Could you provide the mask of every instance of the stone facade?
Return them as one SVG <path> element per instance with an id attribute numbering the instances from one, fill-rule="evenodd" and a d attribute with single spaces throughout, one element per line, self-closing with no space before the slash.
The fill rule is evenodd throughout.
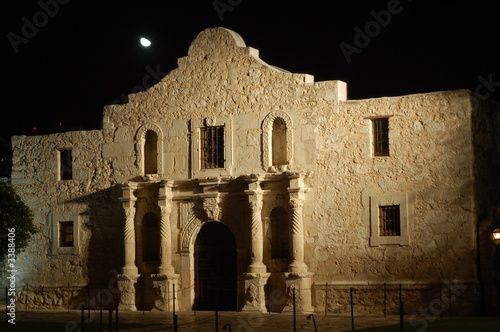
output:
<path id="1" fill-rule="evenodd" d="M 291 73 L 263 62 L 255 49 L 246 46 L 239 34 L 223 28 L 204 29 L 189 47 L 188 55 L 178 60 L 178 67 L 148 90 L 130 95 L 127 104 L 105 106 L 102 130 L 71 132 L 40 136 L 13 136 L 13 165 L 12 182 L 33 211 L 41 231 L 22 258 L 22 282 L 53 287 L 99 285 L 120 297 L 121 309 L 188 310 L 201 307 L 215 298 L 228 299 L 225 307 L 231 310 L 274 311 L 289 310 L 294 291 L 300 312 L 328 310 L 328 298 L 345 298 L 344 285 L 420 284 L 459 283 L 479 294 L 478 241 L 490 241 L 477 236 L 477 224 L 486 219 L 485 233 L 500 221 L 490 214 L 499 203 L 498 178 L 493 171 L 499 164 L 498 105 L 488 102 L 476 103 L 472 92 L 464 90 L 362 100 L 347 100 L 347 84 L 341 81 L 314 82 L 312 75 Z M 236 260 L 218 261 L 205 257 L 216 251 L 219 245 L 234 250 Z M 387 225 L 382 216 L 385 207 L 397 207 L 397 213 L 389 218 L 397 227 L 392 234 L 382 234 Z M 72 243 L 61 242 L 62 221 L 73 221 Z M 209 240 L 223 230 L 208 224 L 221 224 L 232 234 L 221 244 Z M 231 276 L 234 269 L 234 283 L 227 279 L 225 288 L 204 274 L 221 273 L 220 278 Z M 375 157 L 377 143 L 390 149 Z M 377 119 L 387 119 L 388 127 L 376 128 Z M 337 295 L 325 293 L 324 288 L 338 286 Z M 478 128 L 478 123 L 490 124 L 485 130 Z M 54 306 L 58 303 L 46 301 L 42 306 Z M 480 297 L 471 296 L 477 304 Z M 477 154 L 482 149 L 490 153 Z"/>

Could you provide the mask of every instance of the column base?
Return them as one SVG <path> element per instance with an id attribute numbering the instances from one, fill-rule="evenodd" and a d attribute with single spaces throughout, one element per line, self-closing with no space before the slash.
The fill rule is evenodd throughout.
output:
<path id="1" fill-rule="evenodd" d="M 137 310 L 135 302 L 135 295 L 136 293 L 135 286 L 137 279 L 141 276 L 138 274 L 131 275 L 127 274 L 116 274 L 117 280 L 117 285 L 120 292 L 119 310 L 126 311 L 135 311 Z"/>
<path id="2" fill-rule="evenodd" d="M 245 304 L 242 311 L 259 312 L 267 312 L 266 306 L 265 295 L 265 291 L 264 286 L 265 286 L 270 275 L 270 273 L 244 273 L 245 283 Z"/>
<path id="3" fill-rule="evenodd" d="M 152 274 L 153 286 L 160 298 L 160 299 L 155 301 L 153 310 L 157 310 L 161 311 L 172 312 L 178 309 L 177 301 L 179 289 L 178 290 L 179 274 Z"/>
<path id="4" fill-rule="evenodd" d="M 289 312 L 293 311 L 293 291 L 295 288 L 295 302 L 296 312 L 303 314 L 309 314 L 314 312 L 314 308 L 312 305 L 312 279 L 313 273 L 307 272 L 298 273 L 294 272 L 286 272 L 285 275 L 286 281 L 287 298 L 287 303 L 282 312 Z"/>

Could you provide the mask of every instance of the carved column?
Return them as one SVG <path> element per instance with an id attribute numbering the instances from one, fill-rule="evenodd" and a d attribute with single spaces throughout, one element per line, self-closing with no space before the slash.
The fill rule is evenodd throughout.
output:
<path id="1" fill-rule="evenodd" d="M 251 233 L 251 263 L 248 270 L 249 273 L 266 273 L 266 267 L 263 262 L 263 234 L 262 219 L 263 195 L 262 191 L 258 190 L 246 190 L 249 200 L 249 204 L 251 213 L 251 223 L 250 227 Z"/>
<path id="2" fill-rule="evenodd" d="M 304 242 L 303 221 L 302 210 L 304 202 L 304 194 L 302 190 L 289 189 L 290 195 L 290 203 L 292 211 L 292 262 L 289 267 L 289 272 L 302 272 L 307 271 L 307 266 L 304 262 Z"/>
<path id="3" fill-rule="evenodd" d="M 136 248 L 135 247 L 135 227 L 134 223 L 135 215 L 135 204 L 136 198 L 134 197 L 133 190 L 127 183 L 122 186 L 122 197 L 120 198 L 125 212 L 126 217 L 124 231 L 124 258 L 125 264 L 122 269 L 122 274 L 118 276 L 117 281 L 120 292 L 120 310 L 136 310 L 135 301 L 135 284 L 139 278 L 138 269 L 135 263 Z"/>
<path id="4" fill-rule="evenodd" d="M 263 232 L 262 219 L 263 193 L 260 189 L 260 183 L 254 179 L 249 185 L 249 190 L 245 191 L 248 196 L 251 215 L 250 231 L 251 239 L 251 262 L 248 268 L 248 273 L 244 274 L 245 280 L 245 304 L 243 308 L 244 311 L 257 311 L 266 312 L 265 301 L 265 292 L 264 287 L 270 275 L 267 271 L 267 269 L 263 261 Z"/>
<path id="5" fill-rule="evenodd" d="M 305 201 L 305 193 L 307 190 L 305 187 L 303 174 L 291 174 L 290 183 L 290 187 L 288 188 L 289 200 L 292 212 L 292 262 L 289 266 L 289 272 L 285 273 L 287 292 L 290 304 L 291 296 L 295 289 L 296 303 L 299 312 L 304 313 L 308 313 L 313 312 L 312 301 L 312 279 L 313 273 L 307 272 L 308 268 L 304 261 L 305 252 L 304 243 L 304 232 L 303 209 Z M 288 305 L 284 308 L 284 311 L 292 308 Z"/>
<path id="6" fill-rule="evenodd" d="M 160 265 L 158 268 L 158 274 L 174 274 L 174 268 L 171 261 L 172 257 L 171 230 L 170 219 L 170 215 L 172 208 L 172 193 L 171 184 L 164 181 L 160 183 L 158 204 L 161 212 L 160 227 Z"/>
<path id="7" fill-rule="evenodd" d="M 161 213 L 160 222 L 160 263 L 157 274 L 152 274 L 153 286 L 156 290 L 160 299 L 155 301 L 155 309 L 166 311 L 172 311 L 177 302 L 177 296 L 179 275 L 175 273 L 172 263 L 172 244 L 171 233 L 170 214 L 172 210 L 172 183 L 165 181 L 160 182 L 158 204 Z"/>

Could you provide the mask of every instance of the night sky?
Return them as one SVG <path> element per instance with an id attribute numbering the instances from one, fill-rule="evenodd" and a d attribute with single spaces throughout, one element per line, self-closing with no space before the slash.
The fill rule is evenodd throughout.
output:
<path id="1" fill-rule="evenodd" d="M 234 30 L 242 36 L 247 45 L 259 49 L 261 58 L 268 63 L 293 72 L 313 74 L 316 81 L 340 79 L 348 83 L 348 98 L 356 99 L 458 89 L 471 89 L 490 99 L 500 101 L 500 1 L 426 1 L 412 0 L 364 1 L 257 1 L 253 0 L 161 1 L 50 0 L 28 1 L 2 1 L 1 11 L 3 71 L 2 104 L 2 118 L 0 122 L 0 158 L 8 153 L 8 136 L 42 134 L 59 131 L 99 128 L 103 106 L 122 100 L 122 96 L 140 88 L 145 77 L 153 72 L 162 77 L 175 68 L 177 58 L 185 56 L 191 42 L 202 29 L 221 26 Z M 138 43 L 141 36 L 149 38 L 154 45 L 145 49 Z"/>

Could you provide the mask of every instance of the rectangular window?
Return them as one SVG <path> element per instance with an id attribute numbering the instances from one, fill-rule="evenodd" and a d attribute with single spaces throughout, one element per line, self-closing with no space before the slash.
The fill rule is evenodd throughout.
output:
<path id="1" fill-rule="evenodd" d="M 59 150 L 59 172 L 60 180 L 71 180 L 73 179 L 72 172 L 72 150 L 70 149 L 65 149 L 63 150 Z"/>
<path id="2" fill-rule="evenodd" d="M 372 125 L 374 152 L 374 156 L 389 156 L 389 118 L 377 118 L 372 120 Z"/>
<path id="3" fill-rule="evenodd" d="M 200 128 L 201 132 L 201 166 L 203 169 L 224 168 L 224 164 L 225 160 L 224 155 L 224 126 L 210 126 L 206 127 Z"/>
<path id="4" fill-rule="evenodd" d="M 400 209 L 400 205 L 389 205 L 385 206 L 379 206 L 379 236 L 400 236 L 401 234 Z"/>
<path id="5" fill-rule="evenodd" d="M 73 221 L 62 221 L 60 222 L 59 223 L 59 247 L 72 247 L 74 246 L 73 227 Z"/>

